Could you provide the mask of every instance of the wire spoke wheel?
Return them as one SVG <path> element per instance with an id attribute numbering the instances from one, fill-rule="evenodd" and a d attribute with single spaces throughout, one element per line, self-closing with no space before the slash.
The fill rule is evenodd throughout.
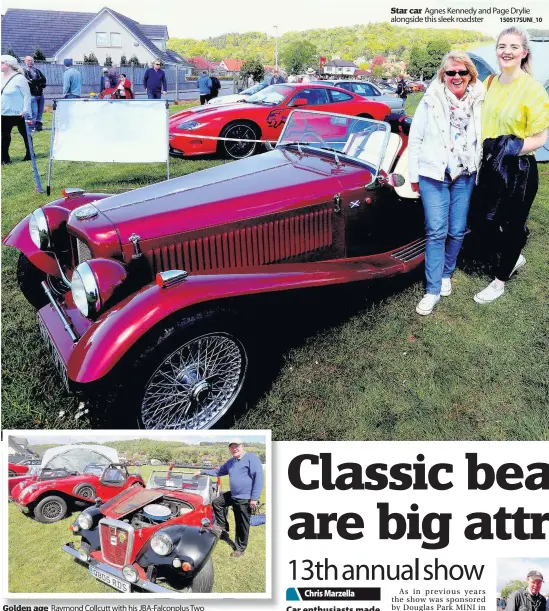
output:
<path id="1" fill-rule="evenodd" d="M 83 486 L 78 490 L 77 494 L 82 497 L 90 499 L 93 499 L 95 495 L 93 489 L 89 486 Z"/>
<path id="2" fill-rule="evenodd" d="M 243 385 L 247 367 L 247 357 L 245 349 L 239 340 L 230 334 L 217 332 L 196 337 L 179 347 L 163 360 L 146 384 L 141 407 L 141 421 L 146 429 L 207 429 L 214 425 L 229 409 L 237 397 Z"/>
<path id="3" fill-rule="evenodd" d="M 224 141 L 224 147 L 228 156 L 235 159 L 241 159 L 252 155 L 256 147 L 256 143 L 252 141 L 256 139 L 256 132 L 250 125 L 244 124 L 238 124 L 227 127 L 222 136 L 226 138 L 236 139 L 239 141 Z"/>
<path id="4" fill-rule="evenodd" d="M 64 509 L 59 501 L 51 500 L 44 504 L 42 508 L 42 513 L 47 520 L 54 521 L 61 518 L 64 512 Z"/>

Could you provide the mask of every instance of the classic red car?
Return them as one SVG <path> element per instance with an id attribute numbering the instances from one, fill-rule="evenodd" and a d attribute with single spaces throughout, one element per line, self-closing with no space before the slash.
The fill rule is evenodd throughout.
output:
<path id="1" fill-rule="evenodd" d="M 388 122 L 297 109 L 288 118 L 276 148 L 264 154 L 110 197 L 74 189 L 23 219 L 3 241 L 21 251 L 17 275 L 22 292 L 38 309 L 38 324 L 67 389 L 106 396 L 111 403 L 96 401 L 102 408 L 123 405 L 125 410 L 112 409 L 110 414 L 122 416 L 126 427 L 133 425 L 131 409 L 144 429 L 209 428 L 219 421 L 243 395 L 246 382 L 254 379 L 253 369 L 261 362 L 254 354 L 254 345 L 262 337 L 251 321 L 277 293 L 358 281 L 372 281 L 408 272 L 422 263 L 425 243 L 422 205 L 407 183 L 407 120 Z"/>
<path id="2" fill-rule="evenodd" d="M 145 489 L 135 485 L 105 504 L 99 504 L 82 512 L 72 526 L 73 533 L 81 538 L 79 545 L 68 543 L 62 549 L 81 562 L 88 564 L 92 576 L 122 592 L 129 593 L 133 587 L 152 592 L 173 593 L 174 589 L 189 592 L 212 592 L 214 580 L 214 569 L 211 555 L 222 531 L 213 526 L 212 500 L 222 492 L 220 479 L 176 468 L 152 471 Z"/>
<path id="3" fill-rule="evenodd" d="M 295 108 L 306 107 L 313 110 L 340 113 L 379 120 L 383 120 L 391 111 L 386 104 L 368 101 L 362 96 L 336 87 L 323 85 L 291 84 L 285 83 L 268 87 L 249 97 L 246 101 L 219 106 L 206 105 L 189 109 L 175 114 L 170 118 L 169 129 L 169 141 L 172 154 L 182 154 L 186 156 L 209 154 L 218 152 L 232 159 L 242 159 L 255 153 L 262 145 L 257 140 L 277 141 L 290 112 Z M 217 141 L 217 137 L 229 139 Z"/>
<path id="4" fill-rule="evenodd" d="M 127 468 L 117 463 L 105 462 L 101 446 L 80 446 L 62 446 L 71 449 L 56 454 L 40 472 L 25 478 L 10 490 L 10 497 L 20 510 L 40 522 L 51 523 L 59 521 L 77 506 L 81 507 L 93 503 L 95 498 L 109 499 L 133 485 L 144 487 L 144 482 L 140 475 L 128 473 Z M 83 468 L 79 468 L 78 463 L 85 456 L 102 462 L 89 463 Z"/>
<path id="5" fill-rule="evenodd" d="M 31 459 L 16 463 L 8 462 L 8 477 L 13 478 L 27 473 L 32 465 L 40 464 L 40 460 Z"/>

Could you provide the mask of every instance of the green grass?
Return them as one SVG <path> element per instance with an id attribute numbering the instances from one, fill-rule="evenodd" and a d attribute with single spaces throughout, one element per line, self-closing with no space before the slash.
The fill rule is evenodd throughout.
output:
<path id="1" fill-rule="evenodd" d="M 374 294 L 370 288 L 357 284 L 350 288 L 357 307 L 347 315 L 345 299 L 335 290 L 312 306 L 318 319 L 333 320 L 333 313 L 342 313 L 340 319 L 283 352 L 272 370 L 265 394 L 233 422 L 237 428 L 272 428 L 274 439 L 548 439 L 549 369 L 549 164 L 540 164 L 540 188 L 528 222 L 531 234 L 525 253 L 528 264 L 508 285 L 504 297 L 482 308 L 471 297 L 489 282 L 489 276 L 457 270 L 454 280 L 454 295 L 443 299 L 430 317 L 417 317 L 414 308 L 424 292 L 420 274 L 396 293 Z M 39 337 L 33 312 L 19 293 L 15 279 L 16 252 L 4 248 L 3 267 L 3 423 L 6 428 L 66 428 L 89 427 L 88 416 L 79 414 L 77 402 L 63 391 Z M 163 166 L 57 164 L 54 173 L 55 194 L 65 185 L 116 192 L 163 179 Z M 33 191 L 30 165 L 17 163 L 3 170 L 3 233 L 36 207 L 52 199 Z M 187 174 L 222 162 L 210 160 L 172 160 L 173 176 Z M 40 168 L 45 172 L 48 134 L 36 135 Z M 288 335 L 298 335 L 301 323 L 291 312 L 286 315 Z M 14 159 L 24 154 L 20 141 L 14 147 Z"/>
<path id="2" fill-rule="evenodd" d="M 14 593 L 107 593 L 111 594 L 115 591 L 89 575 L 87 567 L 79 564 L 70 556 L 61 549 L 63 544 L 72 541 L 77 543 L 80 539 L 67 530 L 79 513 L 75 512 L 70 516 L 54 524 L 42 524 L 24 515 L 11 503 L 8 507 L 8 574 L 9 592 Z M 230 558 L 231 548 L 223 541 L 219 542 L 213 552 L 214 572 L 214 593 L 262 593 L 266 591 L 266 525 L 251 528 L 248 548 L 245 555 L 238 559 Z M 146 466 L 138 469 L 146 481 L 153 467 Z M 230 530 L 234 535 L 234 524 L 233 513 L 229 511 Z M 228 489 L 228 477 L 222 477 L 223 489 Z M 265 502 L 265 489 L 260 500 Z"/>

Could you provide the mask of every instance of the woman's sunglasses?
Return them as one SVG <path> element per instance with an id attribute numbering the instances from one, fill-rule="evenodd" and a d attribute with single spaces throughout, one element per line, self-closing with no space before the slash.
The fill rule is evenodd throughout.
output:
<path id="1" fill-rule="evenodd" d="M 466 76 L 470 73 L 469 72 L 468 70 L 464 70 L 458 71 L 448 70 L 450 71 L 445 71 L 445 74 L 448 76 L 453 77 L 457 74 L 460 76 Z"/>

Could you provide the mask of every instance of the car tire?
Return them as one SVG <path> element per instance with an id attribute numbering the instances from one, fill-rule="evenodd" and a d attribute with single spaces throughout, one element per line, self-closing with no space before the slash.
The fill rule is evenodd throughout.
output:
<path id="1" fill-rule="evenodd" d="M 240 321 L 246 318 L 227 311 L 214 310 L 198 312 L 191 316 L 172 320 L 149 333 L 139 345 L 123 366 L 126 370 L 116 372 L 112 379 L 118 379 L 118 384 L 106 398 L 96 397 L 95 402 L 112 404 L 111 412 L 116 413 L 115 419 L 125 418 L 124 422 L 117 420 L 111 425 L 128 427 L 127 413 L 113 407 L 117 405 L 132 405 L 135 411 L 138 428 L 152 429 L 207 429 L 213 427 L 238 405 L 244 403 L 247 383 L 251 376 L 249 366 L 254 345 L 251 334 Z M 210 351 L 210 361 L 201 362 L 197 349 Z M 166 401 L 171 406 L 171 410 L 161 409 Z M 212 357 L 217 352 L 218 357 L 215 361 Z"/>
<path id="2" fill-rule="evenodd" d="M 258 126 L 253 123 L 245 121 L 234 121 L 223 128 L 220 135 L 221 138 L 242 138 L 243 141 L 248 140 L 258 140 L 260 135 Z M 246 144 L 242 144 L 238 142 L 225 141 L 221 140 L 219 143 L 219 148 L 221 152 L 226 158 L 236 160 L 246 158 L 253 155 L 258 150 L 259 146 L 258 142 L 253 142 Z"/>
<path id="3" fill-rule="evenodd" d="M 83 483 L 78 485 L 73 489 L 74 494 L 83 497 L 92 501 L 96 498 L 97 494 L 95 488 L 89 484 Z"/>
<path id="4" fill-rule="evenodd" d="M 20 253 L 17 265 L 16 276 L 19 287 L 22 293 L 27 300 L 35 309 L 40 309 L 49 302 L 41 286 L 41 282 L 47 279 L 47 275 L 41 270 L 31 263 L 24 253 Z"/>
<path id="5" fill-rule="evenodd" d="M 62 497 L 54 495 L 50 495 L 41 499 L 34 508 L 34 516 L 36 520 L 42 523 L 54 523 L 62 519 L 67 515 L 68 509 L 66 501 Z"/>
<path id="6" fill-rule="evenodd" d="M 211 554 L 206 562 L 192 580 L 188 591 L 194 593 L 209 593 L 213 591 L 214 579 L 214 568 Z"/>

